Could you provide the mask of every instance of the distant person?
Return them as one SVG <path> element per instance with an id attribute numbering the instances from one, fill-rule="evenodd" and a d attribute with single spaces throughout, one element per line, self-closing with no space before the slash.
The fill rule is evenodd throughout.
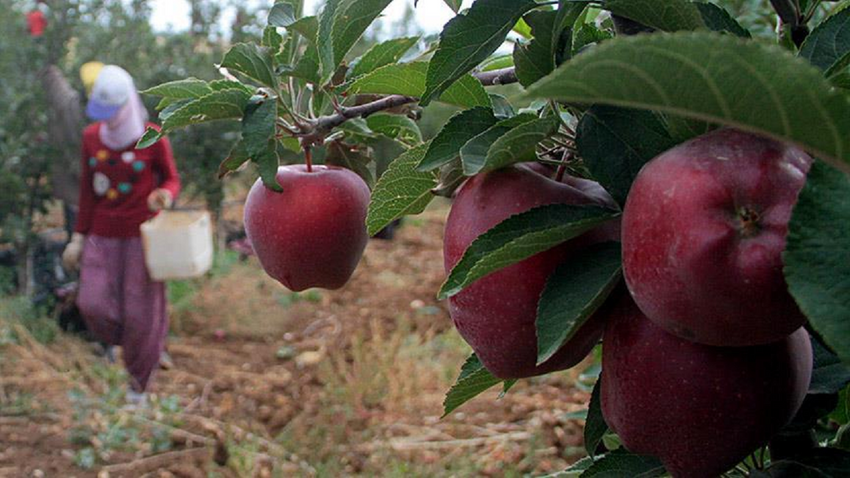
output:
<path id="1" fill-rule="evenodd" d="M 139 150 L 134 147 L 147 128 L 147 115 L 131 76 L 119 66 L 107 65 L 98 72 L 86 110 L 87 116 L 97 121 L 85 129 L 83 137 L 79 211 L 74 234 L 62 256 L 68 269 L 80 267 L 80 282 L 77 303 L 88 328 L 98 340 L 122 347 L 124 363 L 131 378 L 127 399 L 130 405 L 144 405 L 151 376 L 158 366 L 168 329 L 167 302 L 164 283 L 152 281 L 146 269 L 139 226 L 162 210 L 171 206 L 181 187 L 169 142 L 165 137 L 150 148 Z"/>

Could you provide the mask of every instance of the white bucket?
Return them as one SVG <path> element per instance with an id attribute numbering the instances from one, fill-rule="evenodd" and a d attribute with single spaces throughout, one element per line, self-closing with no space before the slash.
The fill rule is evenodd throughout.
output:
<path id="1" fill-rule="evenodd" d="M 201 276 L 211 268 L 213 257 L 213 239 L 210 215 L 207 211 L 183 211 L 166 210 L 141 225 L 141 233 L 147 269 L 151 278 L 157 281 L 191 278 Z"/>

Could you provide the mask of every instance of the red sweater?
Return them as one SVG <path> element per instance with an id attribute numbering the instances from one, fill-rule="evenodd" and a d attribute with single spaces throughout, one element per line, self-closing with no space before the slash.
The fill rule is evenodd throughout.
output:
<path id="1" fill-rule="evenodd" d="M 111 150 L 101 142 L 98 132 L 102 123 L 98 122 L 86 127 L 83 136 L 80 199 L 76 232 L 107 237 L 134 237 L 140 235 L 140 225 L 156 214 L 149 210 L 147 203 L 148 195 L 157 188 L 168 189 L 176 199 L 181 187 L 170 144 L 167 138 L 163 138 L 151 147 L 141 150 L 134 149 L 134 145 L 119 151 Z"/>

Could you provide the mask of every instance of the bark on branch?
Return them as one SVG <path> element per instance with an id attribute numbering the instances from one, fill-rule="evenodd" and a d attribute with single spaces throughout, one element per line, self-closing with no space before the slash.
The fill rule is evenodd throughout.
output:
<path id="1" fill-rule="evenodd" d="M 351 119 L 360 117 L 364 118 L 372 114 L 389 109 L 418 101 L 416 97 L 397 95 L 391 95 L 365 104 L 351 107 L 339 107 L 335 114 L 320 117 L 314 120 L 308 125 L 306 130 L 298 135 L 301 139 L 302 144 L 307 146 L 321 143 L 325 136 L 334 128 Z M 473 73 L 473 76 L 485 86 L 503 85 L 518 82 L 515 69 L 510 67 L 491 71 Z"/>

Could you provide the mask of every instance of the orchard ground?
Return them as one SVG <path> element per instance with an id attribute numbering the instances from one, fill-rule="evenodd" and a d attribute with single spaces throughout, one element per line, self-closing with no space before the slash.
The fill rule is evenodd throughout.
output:
<path id="1" fill-rule="evenodd" d="M 172 331 L 168 346 L 175 366 L 156 376 L 151 409 L 144 413 L 122 410 L 125 379 L 121 368 L 93 355 L 91 344 L 58 332 L 50 319 L 33 317 L 22 299 L 7 298 L 0 301 L 0 476 L 32 476 L 38 468 L 46 476 L 199 476 L 516 476 L 559 471 L 582 456 L 582 421 L 568 414 L 584 409 L 589 391 L 579 378 L 588 361 L 569 371 L 521 382 L 500 400 L 495 388 L 441 420 L 442 400 L 470 351 L 453 328 L 445 305 L 434 298 L 444 277 L 441 238 L 448 206 L 441 201 L 419 216 L 408 218 L 391 243 L 372 239 L 352 280 L 340 291 L 309 290 L 296 295 L 264 275 L 254 257 L 243 262 L 232 251 L 222 255 L 209 278 L 170 284 Z M 240 207 L 229 208 L 228 218 L 238 223 Z"/>

